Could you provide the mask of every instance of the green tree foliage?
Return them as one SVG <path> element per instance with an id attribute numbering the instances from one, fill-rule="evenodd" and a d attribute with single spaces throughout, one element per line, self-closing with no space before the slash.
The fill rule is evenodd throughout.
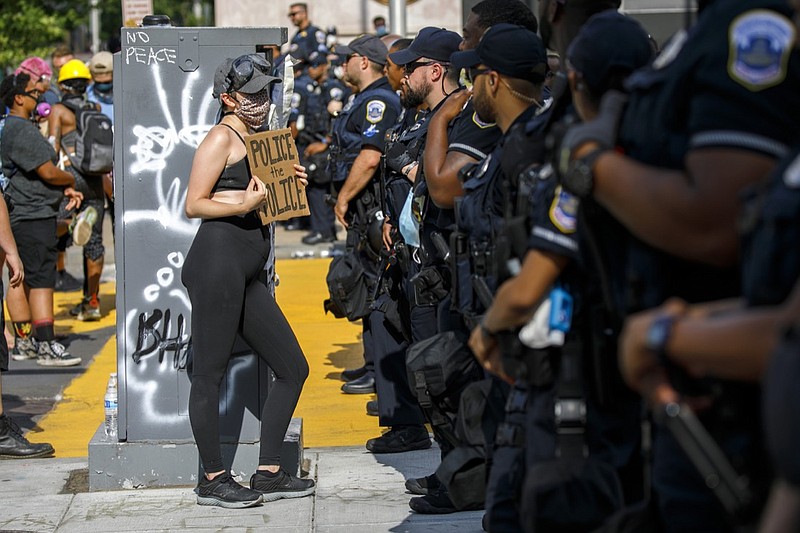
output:
<path id="1" fill-rule="evenodd" d="M 74 30 L 89 27 L 91 0 L 0 0 L 0 74 L 14 68 L 26 57 L 37 55 L 48 60 L 53 49 L 59 43 L 69 43 L 69 37 Z M 213 25 L 213 15 L 207 20 L 198 19 L 193 12 L 194 0 L 154 0 L 154 13 L 168 15 L 176 26 Z M 97 0 L 97 6 L 101 11 L 101 28 L 100 35 L 101 43 L 107 43 L 109 38 L 120 35 L 119 29 L 122 24 L 121 0 Z M 200 0 L 202 4 L 211 5 L 211 0 Z"/>
<path id="2" fill-rule="evenodd" d="M 55 43 L 63 42 L 67 34 L 67 30 L 73 27 L 79 16 L 75 10 L 69 9 L 56 10 L 53 2 L 31 2 L 27 0 L 1 0 L 0 5 L 0 70 L 4 72 L 15 67 L 25 58 L 34 55 L 48 58 Z"/>

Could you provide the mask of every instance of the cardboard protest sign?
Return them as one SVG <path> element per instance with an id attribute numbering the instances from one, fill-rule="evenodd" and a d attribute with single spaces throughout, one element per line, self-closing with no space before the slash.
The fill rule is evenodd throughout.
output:
<path id="1" fill-rule="evenodd" d="M 267 191 L 267 205 L 260 211 L 262 222 L 267 223 L 310 214 L 304 186 L 297 181 L 293 164 L 299 164 L 299 157 L 289 128 L 259 133 L 245 137 L 245 141 L 251 173 L 265 184 Z"/>

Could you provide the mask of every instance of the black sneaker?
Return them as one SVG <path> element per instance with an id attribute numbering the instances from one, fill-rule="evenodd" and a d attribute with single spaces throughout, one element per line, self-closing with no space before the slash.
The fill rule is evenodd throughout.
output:
<path id="1" fill-rule="evenodd" d="M 417 495 L 427 495 L 440 487 L 441 483 L 435 473 L 421 478 L 412 478 L 405 481 L 405 488 L 411 493 Z"/>
<path id="2" fill-rule="evenodd" d="M 457 509 L 450 498 L 445 486 L 441 486 L 428 495 L 412 498 L 409 502 L 410 508 L 416 512 L 422 514 L 448 514 L 461 511 L 467 511 L 483 509 L 483 504 L 473 504 L 461 509 Z"/>
<path id="3" fill-rule="evenodd" d="M 394 426 L 387 432 L 379 437 L 367 440 L 366 449 L 373 453 L 397 453 L 415 450 L 427 449 L 431 447 L 431 442 L 427 429 L 423 426 Z"/>
<path id="4" fill-rule="evenodd" d="M 254 506 L 262 502 L 261 495 L 257 492 L 241 485 L 232 478 L 228 472 L 224 472 L 216 477 L 212 480 L 208 480 L 205 475 L 202 476 L 195 491 L 197 494 L 197 505 L 217 506 L 234 509 L 245 508 Z"/>
<path id="5" fill-rule="evenodd" d="M 250 487 L 255 491 L 262 494 L 263 501 L 268 502 L 286 498 L 298 498 L 307 496 L 313 494 L 315 490 L 315 482 L 310 479 L 304 479 L 298 478 L 288 473 L 281 469 L 276 474 L 272 475 L 259 471 L 253 474 L 250 481 Z"/>
<path id="6" fill-rule="evenodd" d="M 57 271 L 56 282 L 54 290 L 57 292 L 71 292 L 79 290 L 83 288 L 83 282 L 70 274 L 65 270 Z"/>
<path id="7" fill-rule="evenodd" d="M 24 437 L 20 428 L 11 418 L 5 415 L 0 415 L 0 459 L 21 459 L 49 457 L 54 455 L 54 449 L 50 443 L 31 443 Z"/>

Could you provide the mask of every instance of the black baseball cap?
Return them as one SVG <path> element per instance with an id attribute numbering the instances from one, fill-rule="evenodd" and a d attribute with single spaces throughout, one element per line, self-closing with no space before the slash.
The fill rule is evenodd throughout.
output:
<path id="1" fill-rule="evenodd" d="M 385 44 L 377 36 L 370 34 L 364 34 L 352 40 L 347 46 L 338 45 L 336 48 L 336 53 L 346 55 L 355 53 L 368 58 L 369 60 L 381 65 L 385 65 L 387 61 L 388 50 Z"/>
<path id="2" fill-rule="evenodd" d="M 259 92 L 272 83 L 279 82 L 280 78 L 266 74 L 271 71 L 271 64 L 263 56 L 256 54 L 246 54 L 235 58 L 228 58 L 220 64 L 215 72 L 212 96 L 217 99 L 221 94 L 235 91 L 247 94 L 253 94 Z"/>
<path id="3" fill-rule="evenodd" d="M 449 63 L 451 55 L 458 50 L 462 39 L 457 33 L 442 28 L 430 27 L 422 28 L 407 48 L 388 55 L 395 64 L 401 66 L 413 62 L 423 57 L 436 61 Z"/>
<path id="4" fill-rule="evenodd" d="M 647 33 L 637 21 L 614 10 L 606 10 L 591 17 L 582 27 L 568 48 L 567 59 L 570 66 L 581 74 L 590 91 L 596 94 L 603 94 L 608 88 L 609 75 L 614 71 L 633 71 L 648 64 L 654 56 L 654 51 Z"/>
<path id="5" fill-rule="evenodd" d="M 482 64 L 499 73 L 510 77 L 530 81 L 536 83 L 544 81 L 547 65 L 547 52 L 540 38 L 534 33 L 522 26 L 504 23 L 491 26 L 485 31 L 476 48 L 468 51 L 454 53 L 451 57 L 451 64 L 457 69 L 473 67 Z"/>

